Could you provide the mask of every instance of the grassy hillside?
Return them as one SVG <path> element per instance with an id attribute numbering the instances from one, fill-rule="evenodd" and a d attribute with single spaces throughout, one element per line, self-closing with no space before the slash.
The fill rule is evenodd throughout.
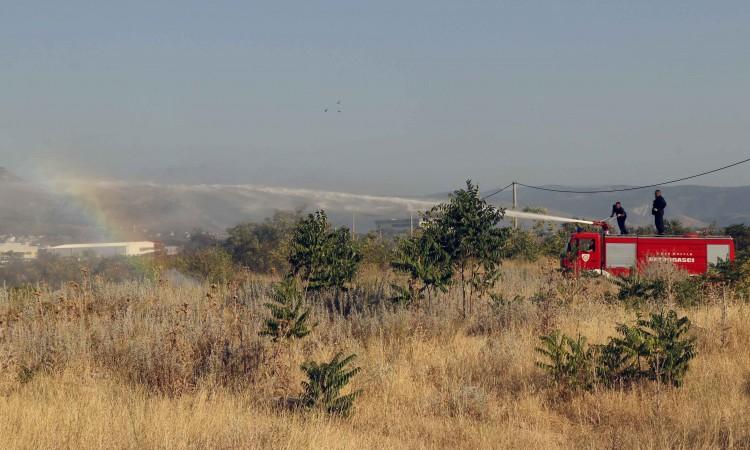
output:
<path id="1" fill-rule="evenodd" d="M 695 323 L 690 333 L 697 338 L 697 354 L 680 389 L 645 381 L 634 385 L 570 392 L 559 390 L 536 364 L 540 335 L 556 327 L 573 336 L 582 333 L 594 343 L 603 343 L 616 323 L 633 321 L 637 312 L 605 295 L 617 289 L 605 279 L 565 279 L 552 270 L 553 263 L 512 263 L 506 264 L 496 294 L 518 299 L 495 308 L 484 302 L 465 320 L 459 313 L 459 295 L 453 290 L 432 302 L 407 309 L 388 306 L 386 287 L 395 277 L 386 271 L 364 271 L 348 299 L 352 307 L 350 315 L 330 314 L 320 302 L 313 309 L 315 332 L 299 341 L 277 343 L 258 335 L 267 316 L 269 279 L 242 275 L 226 285 L 185 285 L 162 281 L 115 284 L 85 278 L 60 290 L 0 290 L 0 434 L 4 448 L 612 448 L 749 448 L 750 440 L 750 307 L 731 292 L 704 292 L 700 306 L 679 310 Z M 299 367 L 305 360 L 324 360 L 338 351 L 356 354 L 361 373 L 354 377 L 351 388 L 363 390 L 349 419 L 290 409 L 289 401 L 299 395 L 304 377 Z M 661 308 L 654 304 L 644 307 L 643 313 Z"/>

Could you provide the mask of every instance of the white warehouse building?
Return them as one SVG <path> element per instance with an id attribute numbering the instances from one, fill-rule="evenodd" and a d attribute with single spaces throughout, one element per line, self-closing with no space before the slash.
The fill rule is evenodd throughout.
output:
<path id="1" fill-rule="evenodd" d="M 138 242 L 100 243 L 68 244 L 45 248 L 45 252 L 55 255 L 65 257 L 74 257 L 92 255 L 99 257 L 128 256 L 142 256 L 156 253 L 156 244 L 151 241 L 142 241 Z"/>
<path id="2" fill-rule="evenodd" d="M 27 260 L 36 258 L 39 247 L 34 245 L 12 242 L 8 242 L 4 243 L 0 243 L 0 262 L 13 258 L 18 258 Z"/>

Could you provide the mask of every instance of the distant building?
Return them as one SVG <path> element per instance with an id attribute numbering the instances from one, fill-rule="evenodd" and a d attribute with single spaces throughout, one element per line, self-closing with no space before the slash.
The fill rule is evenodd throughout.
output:
<path id="1" fill-rule="evenodd" d="M 172 256 L 177 255 L 181 252 L 181 247 L 177 246 L 164 246 L 164 253 L 168 256 Z"/>
<path id="2" fill-rule="evenodd" d="M 38 253 L 39 247 L 33 245 L 14 242 L 7 242 L 3 243 L 0 243 L 0 261 L 3 261 L 13 259 L 35 259 Z"/>
<path id="3" fill-rule="evenodd" d="M 157 252 L 157 243 L 150 241 L 142 241 L 138 242 L 100 243 L 68 244 L 45 248 L 46 253 L 64 257 L 77 257 L 89 255 L 100 257 L 127 256 L 140 256 L 153 254 Z"/>
<path id="4" fill-rule="evenodd" d="M 398 218 L 399 219 L 376 220 L 375 223 L 377 232 L 386 235 L 408 234 L 419 225 L 419 218 L 404 218 L 406 219 Z"/>

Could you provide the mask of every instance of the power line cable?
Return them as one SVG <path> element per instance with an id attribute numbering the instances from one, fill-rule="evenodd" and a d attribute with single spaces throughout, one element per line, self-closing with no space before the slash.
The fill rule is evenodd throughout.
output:
<path id="1" fill-rule="evenodd" d="M 663 182 L 626 188 L 603 190 L 593 190 L 585 191 L 558 189 L 550 188 L 539 186 L 528 185 L 521 183 L 516 183 L 519 185 L 527 188 L 551 192 L 565 193 L 586 194 L 611 193 L 637 190 L 661 186 L 691 179 L 714 173 L 749 162 L 750 162 L 750 158 L 718 168 L 697 174 Z M 512 186 L 512 183 L 507 187 Z"/>
<path id="2" fill-rule="evenodd" d="M 491 193 L 482 197 L 482 200 L 485 200 L 495 195 L 504 191 L 512 186 L 513 186 L 514 183 L 511 183 L 506 186 Z M 519 184 L 521 183 L 516 183 Z"/>

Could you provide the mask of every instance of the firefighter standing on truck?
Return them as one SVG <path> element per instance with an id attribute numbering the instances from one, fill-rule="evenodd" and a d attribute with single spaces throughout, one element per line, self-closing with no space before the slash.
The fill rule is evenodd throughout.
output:
<path id="1" fill-rule="evenodd" d="M 667 205 L 665 200 L 662 196 L 660 190 L 655 190 L 655 198 L 653 202 L 653 206 L 652 213 L 655 218 L 655 224 L 657 231 L 658 235 L 665 235 L 664 218 L 664 211 Z"/>
<path id="2" fill-rule="evenodd" d="M 616 216 L 619 229 L 621 235 L 625 235 L 629 233 L 628 232 L 625 223 L 627 216 L 626 212 L 619 201 L 612 206 L 612 212 L 609 218 Z"/>

